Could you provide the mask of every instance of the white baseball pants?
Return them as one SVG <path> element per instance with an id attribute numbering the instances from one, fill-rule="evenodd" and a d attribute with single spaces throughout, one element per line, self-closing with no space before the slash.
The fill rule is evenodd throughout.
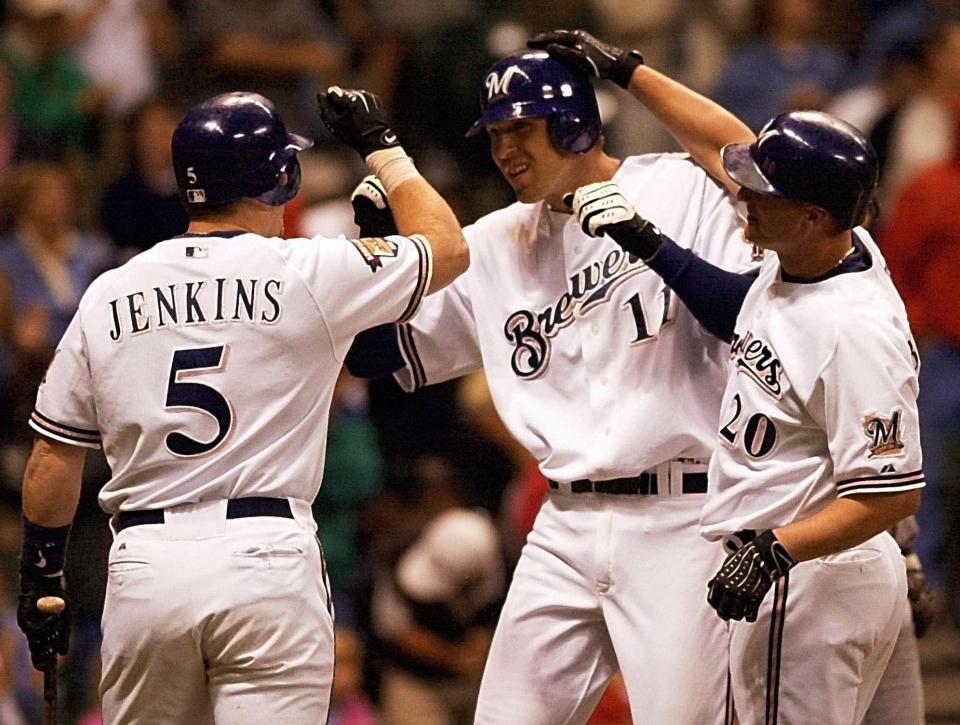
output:
<path id="1" fill-rule="evenodd" d="M 740 725 L 850 725 L 862 721 L 890 658 L 901 629 L 906 595 L 906 577 L 903 559 L 893 538 L 884 532 L 855 548 L 796 565 L 766 596 L 755 623 L 733 622 L 731 628 L 730 668 L 734 703 Z"/>
<path id="2" fill-rule="evenodd" d="M 132 526 L 118 533 L 110 550 L 108 582 L 103 620 L 101 700 L 105 725 L 267 725 L 315 725 L 326 722 L 333 674 L 334 642 L 332 613 L 321 553 L 307 503 L 292 501 L 295 519 L 265 516 L 226 520 L 226 500 L 175 507 L 164 524 Z"/>
<path id="3" fill-rule="evenodd" d="M 722 546 L 701 539 L 697 522 L 705 495 L 659 496 L 552 493 L 544 503 L 521 555 L 495 634 L 479 694 L 476 722 L 485 725 L 556 725 L 586 722 L 614 671 L 623 672 L 634 722 L 638 725 L 712 725 L 724 722 L 727 678 L 727 626 L 706 603 L 706 583 L 723 561 Z"/>

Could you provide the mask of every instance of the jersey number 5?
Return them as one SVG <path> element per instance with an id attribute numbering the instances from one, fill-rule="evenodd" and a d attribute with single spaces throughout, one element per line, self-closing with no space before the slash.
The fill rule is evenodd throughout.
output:
<path id="1" fill-rule="evenodd" d="M 768 455 L 776 443 L 777 433 L 774 423 L 769 417 L 762 413 L 757 412 L 750 416 L 743 427 L 742 443 L 745 450 L 752 457 L 758 458 Z M 737 424 L 742 412 L 742 401 L 738 392 L 731 400 L 734 410 L 733 415 L 730 419 L 719 431 L 719 435 L 731 445 L 736 445 L 740 429 Z"/>
<path id="2" fill-rule="evenodd" d="M 230 404 L 219 391 L 203 383 L 184 382 L 185 378 L 223 372 L 226 362 L 225 346 L 178 350 L 174 352 L 168 383 L 165 408 L 174 410 L 193 409 L 207 413 L 217 421 L 218 431 L 214 438 L 207 442 L 199 441 L 179 432 L 172 432 L 165 437 L 165 444 L 168 450 L 175 455 L 187 457 L 205 454 L 220 445 L 227 437 L 233 424 L 234 416 Z"/>

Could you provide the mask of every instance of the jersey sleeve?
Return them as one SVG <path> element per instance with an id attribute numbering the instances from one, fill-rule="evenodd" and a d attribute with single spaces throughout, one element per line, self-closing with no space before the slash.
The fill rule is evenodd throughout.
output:
<path id="1" fill-rule="evenodd" d="M 279 251 L 303 278 L 330 328 L 338 332 L 338 337 L 352 337 L 361 331 L 383 323 L 407 321 L 417 312 L 429 286 L 433 269 L 432 251 L 428 241 L 419 234 L 409 237 L 395 236 L 352 239 L 320 237 L 308 240 L 293 240 L 280 246 Z"/>
<path id="2" fill-rule="evenodd" d="M 81 312 L 77 312 L 58 346 L 53 359 L 39 387 L 35 408 L 28 424 L 38 432 L 57 441 L 89 448 L 100 448 L 101 442 L 92 379 L 81 324 Z"/>
<path id="3" fill-rule="evenodd" d="M 823 419 L 820 424 L 827 433 L 838 497 L 870 493 L 894 493 L 924 486 L 917 406 L 918 383 L 907 333 L 871 318 L 844 325 L 838 336 L 834 353 L 822 372 Z"/>
<path id="4" fill-rule="evenodd" d="M 481 367 L 482 361 L 473 312 L 466 289 L 472 270 L 468 270 L 450 285 L 426 298 L 418 314 L 408 323 L 399 325 L 397 333 L 405 367 L 395 373 L 394 377 L 403 390 L 411 392 L 421 387 L 460 377 Z"/>

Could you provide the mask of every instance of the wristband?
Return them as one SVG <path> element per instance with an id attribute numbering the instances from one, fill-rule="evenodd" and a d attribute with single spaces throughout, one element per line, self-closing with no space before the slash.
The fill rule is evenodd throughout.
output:
<path id="1" fill-rule="evenodd" d="M 59 576 L 63 571 L 68 536 L 71 526 L 55 527 L 46 527 L 35 524 L 23 517 L 22 522 L 22 541 L 19 568 L 21 575 L 46 577 Z"/>
<path id="2" fill-rule="evenodd" d="M 402 147 L 396 147 L 374 151 L 365 158 L 369 171 L 379 179 L 388 195 L 403 183 L 420 175 L 412 160 L 406 153 Z"/>

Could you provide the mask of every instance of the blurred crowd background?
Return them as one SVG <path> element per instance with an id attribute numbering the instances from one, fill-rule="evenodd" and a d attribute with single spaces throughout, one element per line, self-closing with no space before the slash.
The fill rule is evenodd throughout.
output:
<path id="1" fill-rule="evenodd" d="M 920 550 L 945 628 L 960 627 L 960 287 L 952 281 L 960 264 L 960 0 L 552 0 L 103 0 L 7 0 L 0 4 L 0 724 L 39 723 L 41 685 L 15 623 L 20 481 L 33 436 L 26 425 L 39 380 L 84 290 L 97 274 L 185 228 L 168 149 L 173 128 L 190 105 L 218 92 L 258 90 L 277 104 L 290 129 L 317 138 L 316 148 L 302 155 L 305 182 L 285 221 L 290 236 L 356 234 L 348 195 L 365 172 L 359 160 L 325 136 L 314 112 L 316 91 L 332 84 L 366 88 L 383 95 L 402 141 L 424 174 L 450 200 L 464 225 L 513 199 L 490 160 L 485 138 L 466 139 L 463 134 L 478 113 L 484 70 L 496 59 L 520 48 L 529 35 L 556 27 L 581 27 L 610 42 L 641 50 L 647 63 L 723 103 L 755 129 L 780 110 L 822 108 L 845 118 L 869 134 L 882 159 L 882 195 L 872 226 L 906 302 L 921 351 L 921 411 L 928 482 L 921 517 Z M 369 384 L 343 376 L 332 413 L 324 482 L 314 508 L 335 594 L 338 628 L 333 724 L 395 723 L 450 725 L 469 722 L 484 657 L 513 566 L 547 486 L 534 463 L 501 427 L 481 375 L 405 395 L 390 379 Z M 110 472 L 102 458 L 91 454 L 71 540 L 67 576 L 75 622 L 72 650 L 62 667 L 63 723 L 97 724 L 98 644 L 110 533 L 95 496 Z M 677 149 L 672 140 L 626 92 L 607 84 L 598 87 L 609 149 L 618 155 Z M 592 723 L 629 723 L 622 687 L 613 682 Z"/>

